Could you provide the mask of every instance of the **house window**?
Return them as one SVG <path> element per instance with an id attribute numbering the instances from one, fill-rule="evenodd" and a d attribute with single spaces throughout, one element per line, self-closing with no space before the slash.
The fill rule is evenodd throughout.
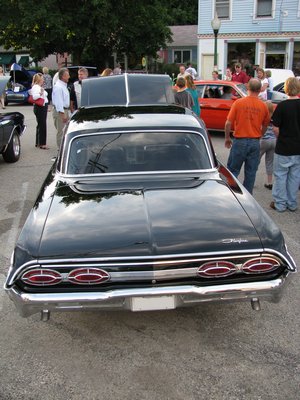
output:
<path id="1" fill-rule="evenodd" d="M 261 18 L 272 17 L 273 15 L 273 0 L 257 0 L 256 7 L 256 18 Z"/>
<path id="2" fill-rule="evenodd" d="M 215 0 L 215 11 L 219 19 L 230 19 L 230 0 Z"/>
<path id="3" fill-rule="evenodd" d="M 185 64 L 188 62 L 192 61 L 191 52 L 191 50 L 174 50 L 173 57 L 173 62 L 176 63 L 181 64 Z"/>

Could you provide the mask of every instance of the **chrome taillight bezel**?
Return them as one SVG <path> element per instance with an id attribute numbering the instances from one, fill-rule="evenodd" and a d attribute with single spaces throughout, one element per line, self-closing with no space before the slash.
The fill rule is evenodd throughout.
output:
<path id="1" fill-rule="evenodd" d="M 43 287 L 46 286 L 51 286 L 56 285 L 62 282 L 63 278 L 61 274 L 58 271 L 51 269 L 36 268 L 27 271 L 22 275 L 21 280 L 26 284 Z M 41 278 L 38 282 L 37 278 L 39 277 Z M 35 278 L 35 280 L 31 279 Z"/>
<path id="2" fill-rule="evenodd" d="M 200 276 L 204 278 L 217 278 L 226 277 L 231 275 L 237 272 L 238 270 L 237 266 L 233 263 L 225 260 L 217 260 L 215 261 L 210 261 L 203 264 L 198 268 L 197 273 Z"/>
<path id="3" fill-rule="evenodd" d="M 248 260 L 243 264 L 241 269 L 243 273 L 248 274 L 265 274 L 273 271 L 279 267 L 280 263 L 277 259 L 269 257 L 259 257 L 252 259 Z"/>
<path id="4" fill-rule="evenodd" d="M 97 268 L 93 267 L 81 267 L 73 270 L 68 274 L 67 281 L 74 284 L 81 285 L 97 285 L 101 284 L 110 280 L 110 276 L 109 273 L 102 269 Z M 84 275 L 85 276 L 89 276 L 90 278 L 91 279 L 82 280 Z"/>

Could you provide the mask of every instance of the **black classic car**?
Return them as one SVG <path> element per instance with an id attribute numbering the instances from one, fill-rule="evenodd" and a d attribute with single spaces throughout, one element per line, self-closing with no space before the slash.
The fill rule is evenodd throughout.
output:
<path id="1" fill-rule="evenodd" d="M 260 300 L 279 301 L 288 278 L 297 268 L 287 250 L 282 234 L 276 225 L 234 176 L 217 160 L 209 137 L 202 121 L 189 110 L 172 104 L 172 93 L 169 79 L 163 76 L 124 75 L 112 77 L 90 79 L 83 82 L 82 108 L 73 115 L 69 123 L 59 155 L 48 176 L 22 230 L 14 251 L 5 286 L 7 292 L 22 316 L 29 316 L 40 311 L 43 320 L 48 320 L 51 311 L 96 310 L 124 309 L 134 311 L 163 310 L 215 301 L 250 301 L 254 309 L 260 309 Z"/>
<path id="2" fill-rule="evenodd" d="M 26 127 L 24 124 L 24 115 L 18 112 L 8 112 L 4 113 L 0 113 L 0 152 L 6 162 L 12 163 L 17 161 L 20 157 L 21 150 L 20 137 L 24 131 Z M 1 77 L 0 82 L 0 93 L 4 93 L 3 92 L 9 77 Z"/>

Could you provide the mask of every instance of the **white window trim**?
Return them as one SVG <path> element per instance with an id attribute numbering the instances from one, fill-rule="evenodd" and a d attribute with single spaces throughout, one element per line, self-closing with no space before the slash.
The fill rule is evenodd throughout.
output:
<path id="1" fill-rule="evenodd" d="M 225 22 L 224 23 L 228 21 L 232 21 L 232 4 L 233 0 L 229 0 L 229 18 L 227 19 L 221 18 L 219 19 L 223 22 L 221 23 Z M 216 6 L 216 0 L 213 1 L 212 16 L 212 20 L 215 16 Z"/>
<path id="2" fill-rule="evenodd" d="M 255 0 L 254 3 L 254 9 L 253 16 L 253 20 L 259 21 L 264 20 L 270 20 L 275 18 L 276 2 L 276 0 L 272 0 L 272 15 L 267 17 L 257 17 L 257 0 Z"/>
<path id="3" fill-rule="evenodd" d="M 174 48 L 172 51 L 172 62 L 175 63 L 174 54 L 177 51 L 183 52 L 184 51 L 188 51 L 190 53 L 190 57 L 189 61 L 192 62 L 192 49 L 190 48 L 182 49 L 178 49 Z M 184 61 L 182 61 L 180 62 L 176 64 L 183 64 L 187 63 Z"/>

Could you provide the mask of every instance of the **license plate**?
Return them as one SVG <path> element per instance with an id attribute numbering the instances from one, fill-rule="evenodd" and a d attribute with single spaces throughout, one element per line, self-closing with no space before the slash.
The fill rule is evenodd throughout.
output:
<path id="1" fill-rule="evenodd" d="M 170 296 L 166 296 L 144 297 L 135 297 L 131 298 L 131 311 L 149 311 L 160 310 L 175 309 L 175 297 L 171 295 Z"/>

